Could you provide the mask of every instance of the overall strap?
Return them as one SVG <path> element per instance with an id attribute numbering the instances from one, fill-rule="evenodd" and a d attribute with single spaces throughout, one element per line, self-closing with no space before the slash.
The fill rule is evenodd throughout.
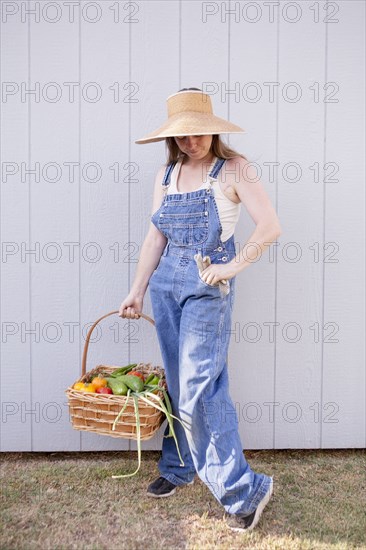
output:
<path id="1" fill-rule="evenodd" d="M 216 161 L 214 166 L 208 176 L 208 184 L 206 190 L 209 193 L 213 192 L 212 191 L 212 182 L 213 180 L 217 180 L 217 177 L 222 167 L 226 160 L 227 159 L 218 158 Z"/>
<path id="2" fill-rule="evenodd" d="M 214 166 L 209 175 L 210 178 L 217 179 L 217 177 L 222 167 L 226 160 L 227 159 L 218 158 L 216 161 Z"/>
<path id="3" fill-rule="evenodd" d="M 172 162 L 168 164 L 166 169 L 164 177 L 162 183 L 162 185 L 166 192 L 170 184 L 170 179 L 172 171 L 177 161 L 172 161 Z"/>

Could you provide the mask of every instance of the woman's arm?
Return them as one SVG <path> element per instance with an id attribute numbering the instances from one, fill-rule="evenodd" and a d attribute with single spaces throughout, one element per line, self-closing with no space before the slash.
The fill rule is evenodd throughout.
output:
<path id="1" fill-rule="evenodd" d="M 278 217 L 264 188 L 258 177 L 256 170 L 250 163 L 239 156 L 234 162 L 239 162 L 240 166 L 240 179 L 234 180 L 233 184 L 236 193 L 257 226 L 241 250 L 230 263 L 234 264 L 236 274 L 240 272 L 258 258 L 282 232 Z"/>
<path id="2" fill-rule="evenodd" d="M 207 284 L 215 284 L 224 279 L 230 279 L 257 260 L 258 258 L 282 232 L 278 217 L 264 188 L 258 177 L 255 169 L 247 160 L 241 157 L 227 160 L 224 174 L 230 186 L 234 189 L 237 196 L 244 205 L 255 223 L 256 228 L 243 247 L 233 259 L 226 264 L 212 264 L 200 273 Z"/>
<path id="3" fill-rule="evenodd" d="M 119 316 L 126 318 L 138 318 L 137 311 L 142 311 L 144 296 L 152 273 L 158 264 L 167 241 L 166 237 L 156 228 L 154 224 L 150 220 L 150 225 L 142 246 L 133 283 L 127 297 L 123 300 L 119 309 Z M 161 183 L 165 172 L 165 166 L 162 166 L 158 172 L 155 181 L 152 209 L 151 215 L 159 208 L 162 202 L 164 193 Z"/>

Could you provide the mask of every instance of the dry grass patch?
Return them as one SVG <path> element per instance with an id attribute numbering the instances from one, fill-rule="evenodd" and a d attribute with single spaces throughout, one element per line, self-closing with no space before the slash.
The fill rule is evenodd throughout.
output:
<path id="1" fill-rule="evenodd" d="M 174 496 L 166 499 L 153 499 L 145 497 L 146 487 L 159 474 L 156 465 L 160 452 L 144 452 L 141 470 L 135 477 L 122 480 L 112 480 L 110 475 L 134 471 L 137 452 L 29 453 L 3 453 L 1 471 L 1 504 L 2 528 L 0 538 L 0 547 L 4 550 L 67 550 L 71 549 L 94 550 L 145 550 L 175 549 L 202 550 L 206 549 L 233 550 L 245 548 L 259 550 L 323 550 L 366 549 L 366 485 L 365 481 L 366 453 L 362 450 L 310 451 L 246 451 L 246 456 L 253 469 L 274 476 L 274 494 L 254 532 L 237 534 L 228 529 L 223 518 L 223 510 L 202 482 L 197 477 L 194 485 L 178 489 Z"/>

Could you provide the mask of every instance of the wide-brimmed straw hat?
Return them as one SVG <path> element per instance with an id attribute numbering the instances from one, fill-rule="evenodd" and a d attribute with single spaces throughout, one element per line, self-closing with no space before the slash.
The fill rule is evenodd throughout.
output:
<path id="1" fill-rule="evenodd" d="M 192 135 L 203 135 L 237 133 L 246 133 L 243 129 L 236 125 L 228 121 L 214 115 L 210 96 L 201 91 L 191 90 L 187 90 L 170 95 L 167 99 L 168 120 L 161 126 L 144 137 L 135 141 L 135 143 L 140 144 L 155 142 L 163 140 L 168 137 L 174 137 Z"/>

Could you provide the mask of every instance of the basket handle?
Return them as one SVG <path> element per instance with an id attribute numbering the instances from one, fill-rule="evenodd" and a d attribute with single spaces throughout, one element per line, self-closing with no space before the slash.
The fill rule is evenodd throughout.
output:
<path id="1" fill-rule="evenodd" d="M 106 314 L 101 317 L 96 321 L 94 323 L 90 328 L 87 334 L 87 335 L 84 347 L 82 361 L 82 375 L 83 377 L 86 373 L 86 366 L 87 354 L 91 335 L 94 329 L 99 322 L 105 318 L 109 316 L 114 314 L 119 313 L 119 310 L 115 310 Z M 154 320 L 147 315 L 141 312 L 137 312 L 138 316 L 143 318 L 150 322 L 154 327 L 156 325 L 155 324 Z"/>

